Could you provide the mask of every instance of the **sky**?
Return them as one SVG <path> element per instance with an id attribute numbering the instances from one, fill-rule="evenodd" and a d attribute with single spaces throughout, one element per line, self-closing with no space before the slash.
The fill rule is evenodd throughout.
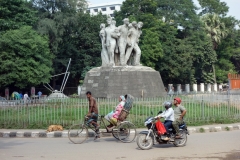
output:
<path id="1" fill-rule="evenodd" d="M 228 16 L 232 16 L 239 20 L 240 20 L 240 7 L 239 9 L 240 4 L 240 0 L 219 0 L 222 2 L 226 2 L 228 7 L 229 7 L 229 11 Z M 123 0 L 87 0 L 92 4 L 99 4 L 116 2 L 123 2 Z M 192 0 L 195 1 L 197 0 Z"/>

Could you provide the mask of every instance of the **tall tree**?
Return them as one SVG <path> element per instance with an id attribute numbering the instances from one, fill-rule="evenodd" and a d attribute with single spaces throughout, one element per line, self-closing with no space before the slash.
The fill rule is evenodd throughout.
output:
<path id="1" fill-rule="evenodd" d="M 220 0 L 198 0 L 199 3 L 201 7 L 200 8 L 201 12 L 198 14 L 201 16 L 207 14 L 212 14 L 214 13 L 218 15 L 225 16 L 226 16 L 227 13 L 229 8 L 226 3 L 227 2 L 220 2 Z"/>
<path id="2" fill-rule="evenodd" d="M 156 63 L 159 59 L 160 58 L 163 56 L 163 52 L 161 43 L 159 37 L 159 31 L 156 29 L 158 28 L 151 28 L 147 29 L 143 29 L 143 31 L 144 37 L 142 41 L 140 41 L 142 54 L 141 59 L 142 63 L 147 66 L 151 67 L 155 69 Z"/>
<path id="3" fill-rule="evenodd" d="M 37 14 L 37 12 L 29 8 L 28 3 L 27 1 L 21 0 L 1 0 L 0 3 L 0 32 L 6 31 L 12 29 L 18 29 L 23 26 L 26 25 L 32 26 L 36 23 L 37 19 L 36 12 Z"/>
<path id="4" fill-rule="evenodd" d="M 205 31 L 210 38 L 212 39 L 213 47 L 214 50 L 217 49 L 217 48 L 220 43 L 222 39 L 226 37 L 228 33 L 228 29 L 226 28 L 224 23 L 222 22 L 217 14 L 207 14 L 202 17 L 203 24 L 204 22 Z"/>
<path id="5" fill-rule="evenodd" d="M 48 39 L 41 36 L 29 26 L 24 26 L 16 30 L 6 31 L 2 36 L 0 40 L 0 75 L 1 73 L 0 81 L 0 85 L 3 86 L 13 85 L 20 88 L 25 88 L 26 86 L 37 85 L 49 82 L 52 64 L 53 55 L 49 52 L 48 43 Z"/>
<path id="6" fill-rule="evenodd" d="M 193 3 L 192 0 L 176 0 L 172 1 L 166 0 L 157 0 L 158 4 L 157 11 L 158 18 L 160 19 L 164 18 L 165 20 L 165 22 L 170 23 L 179 29 L 180 33 L 183 38 L 187 37 L 192 30 L 198 30 L 201 26 L 199 19 L 196 12 L 197 8 Z"/>
<path id="7" fill-rule="evenodd" d="M 221 20 L 225 25 L 226 28 L 228 28 L 228 34 L 226 38 L 222 40 L 217 49 L 216 50 L 218 56 L 218 60 L 216 64 L 216 75 L 218 83 L 225 83 L 228 81 L 227 78 L 227 74 L 230 73 L 240 73 L 239 59 L 240 51 L 240 34 L 239 29 L 236 29 L 235 26 L 239 23 L 235 18 L 231 17 L 223 17 L 225 18 L 221 18 Z"/>
<path id="8" fill-rule="evenodd" d="M 75 18 L 74 23 L 67 23 L 70 24 L 66 26 L 65 29 L 63 40 L 60 44 L 61 44 L 62 48 L 60 52 L 61 55 L 66 55 L 70 56 L 74 58 L 71 65 L 71 70 L 72 77 L 74 77 L 76 83 L 80 82 L 79 81 L 79 80 L 84 79 L 86 72 L 87 72 L 92 68 L 101 66 L 101 43 L 99 35 L 100 29 L 100 24 L 106 22 L 106 16 L 99 14 L 95 16 L 89 15 L 91 14 L 86 14 L 78 13 Z"/>
<path id="9" fill-rule="evenodd" d="M 158 9 L 157 11 L 159 19 L 164 19 L 165 23 L 176 28 L 177 29 L 177 33 L 170 43 L 173 43 L 176 48 L 177 49 L 169 48 L 169 45 L 165 46 L 164 43 L 169 43 L 163 41 L 163 46 L 164 52 L 173 55 L 171 63 L 179 64 L 178 63 L 178 60 L 174 59 L 174 55 L 180 57 L 176 55 L 182 54 L 181 58 L 184 57 L 188 64 L 183 63 L 185 61 L 179 63 L 185 64 L 181 69 L 175 71 L 173 66 L 171 70 L 176 74 L 171 74 L 176 76 L 171 78 L 172 83 L 179 83 L 180 78 L 183 82 L 187 83 L 204 82 L 204 77 L 203 73 L 211 71 L 208 66 L 216 60 L 216 54 L 209 46 L 206 42 L 209 42 L 209 40 L 204 33 L 203 26 L 196 12 L 197 8 L 193 3 L 192 0 L 188 1 L 182 0 L 171 1 L 165 0 L 158 0 Z M 169 33 L 163 31 L 162 35 Z M 162 66 L 159 68 L 166 68 L 166 66 Z M 161 73 L 165 71 L 163 70 Z M 181 50 L 178 49 L 181 48 Z M 171 51 L 171 53 L 168 52 Z"/>
<path id="10" fill-rule="evenodd" d="M 52 74 L 58 74 L 64 72 L 66 69 L 66 65 L 68 64 L 69 58 L 75 59 L 72 57 L 72 53 L 78 52 L 75 44 L 77 43 L 73 39 L 77 33 L 77 27 L 78 22 L 76 17 L 78 12 L 84 14 L 83 12 L 86 8 L 86 1 L 84 0 L 76 1 L 78 0 L 67 0 L 69 1 L 61 0 L 31 0 L 32 4 L 34 8 L 38 11 L 39 17 L 41 18 L 38 23 L 37 28 L 38 32 L 49 37 L 49 46 L 51 53 L 56 56 L 53 61 L 53 67 L 54 69 Z M 54 89 L 57 84 L 57 78 L 54 78 L 52 82 Z M 63 44 L 64 41 L 67 44 Z"/>
<path id="11" fill-rule="evenodd" d="M 219 17 L 218 15 L 214 13 L 215 14 L 207 14 L 202 17 L 202 21 L 203 21 L 205 29 L 205 31 L 209 37 L 210 37 L 212 41 L 213 49 L 216 50 L 222 39 L 226 37 L 228 33 L 228 31 L 225 27 L 225 24 L 221 22 Z M 215 83 L 217 82 L 216 77 L 215 69 L 215 65 L 213 63 L 212 66 L 214 75 L 214 79 Z"/>

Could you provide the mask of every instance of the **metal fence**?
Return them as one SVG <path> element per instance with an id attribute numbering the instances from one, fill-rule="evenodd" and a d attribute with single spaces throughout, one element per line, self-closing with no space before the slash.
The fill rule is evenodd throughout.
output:
<path id="1" fill-rule="evenodd" d="M 60 124 L 66 127 L 72 124 L 81 122 L 84 116 L 88 111 L 88 103 L 87 99 L 74 98 L 58 99 L 52 99 L 43 98 L 39 99 L 34 99 L 26 101 L 18 100 L 0 101 L 0 128 L 13 128 L 17 127 L 24 128 L 39 128 L 53 124 Z M 187 113 L 185 117 L 185 120 L 189 125 L 199 123 L 223 123 L 227 121 L 240 121 L 240 95 L 216 94 L 193 94 L 191 95 L 181 95 L 182 100 L 182 104 L 187 109 Z M 155 116 L 159 110 L 164 110 L 162 105 L 164 101 L 172 101 L 172 97 L 169 96 L 164 98 L 135 98 L 134 101 L 133 106 L 127 119 L 139 127 L 143 125 L 144 120 L 152 114 Z M 118 103 L 118 99 L 96 99 L 99 107 L 99 114 L 105 115 L 113 110 Z"/>

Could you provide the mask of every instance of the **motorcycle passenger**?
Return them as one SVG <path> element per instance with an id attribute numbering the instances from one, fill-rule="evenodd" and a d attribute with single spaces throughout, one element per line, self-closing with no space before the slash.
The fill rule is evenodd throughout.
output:
<path id="1" fill-rule="evenodd" d="M 163 103 L 165 104 L 163 104 L 166 110 L 162 113 L 155 117 L 156 118 L 161 118 L 161 117 L 165 118 L 164 125 L 167 132 L 167 136 L 162 140 L 167 140 L 171 139 L 168 137 L 170 137 L 169 133 L 169 129 L 172 128 L 172 123 L 174 120 L 174 112 L 172 108 L 172 103 L 167 101 L 165 102 Z"/>
<path id="2" fill-rule="evenodd" d="M 184 123 L 183 118 L 187 111 L 184 106 L 181 105 L 181 99 L 179 97 L 175 97 L 177 98 L 174 98 L 174 103 L 175 107 L 174 112 L 174 119 L 175 119 L 172 123 L 174 130 L 175 128 L 176 134 L 175 138 L 181 138 L 181 136 L 179 132 L 180 132 L 179 129 L 179 125 L 182 125 Z"/>

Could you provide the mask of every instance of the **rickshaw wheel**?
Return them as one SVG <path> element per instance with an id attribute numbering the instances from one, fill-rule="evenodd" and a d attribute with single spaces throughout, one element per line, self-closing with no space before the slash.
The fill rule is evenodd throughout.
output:
<path id="1" fill-rule="evenodd" d="M 136 135 L 136 130 L 135 125 L 128 121 L 123 121 L 125 122 L 121 122 L 120 125 L 118 125 L 116 129 L 117 129 L 117 133 L 118 137 L 119 140 L 125 143 L 129 143 L 133 141 L 135 139 Z"/>

